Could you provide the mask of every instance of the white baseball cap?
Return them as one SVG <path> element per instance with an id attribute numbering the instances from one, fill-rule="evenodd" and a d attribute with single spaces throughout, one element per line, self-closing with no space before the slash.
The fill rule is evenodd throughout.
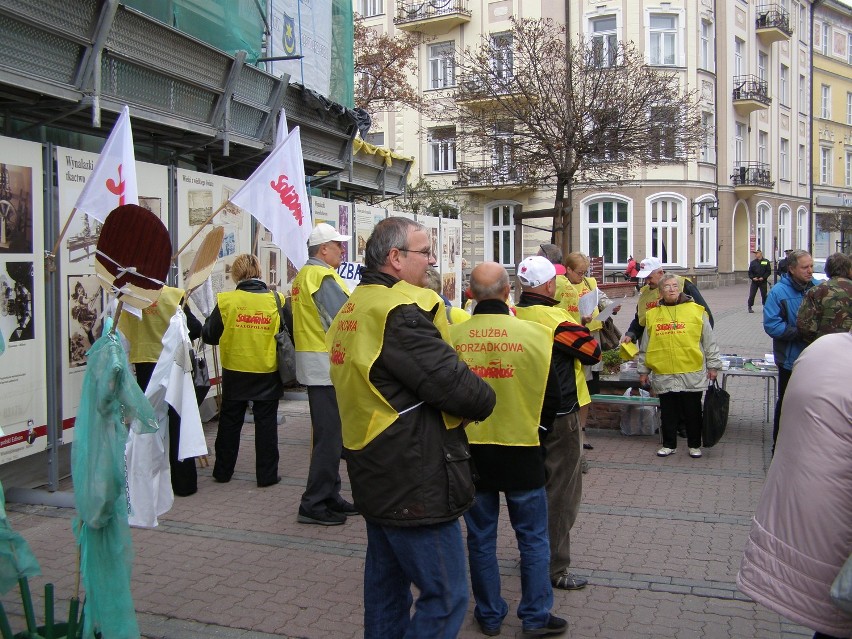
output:
<path id="1" fill-rule="evenodd" d="M 664 267 L 660 259 L 655 257 L 650 257 L 641 261 L 640 265 L 640 269 L 636 276 L 639 278 L 646 278 L 653 272 Z"/>
<path id="2" fill-rule="evenodd" d="M 341 234 L 332 226 L 326 223 L 318 223 L 311 232 L 308 241 L 308 247 L 320 245 L 332 241 L 349 242 L 351 238 Z"/>
<path id="3" fill-rule="evenodd" d="M 546 257 L 540 256 L 532 256 L 524 259 L 518 266 L 517 274 L 520 281 L 523 286 L 533 288 L 538 287 L 556 277 L 556 270 L 554 266 Z"/>

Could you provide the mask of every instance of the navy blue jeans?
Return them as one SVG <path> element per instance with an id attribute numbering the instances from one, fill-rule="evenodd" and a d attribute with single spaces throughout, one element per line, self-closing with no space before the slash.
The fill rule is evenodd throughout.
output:
<path id="1" fill-rule="evenodd" d="M 521 598 L 517 613 L 525 630 L 541 628 L 547 624 L 553 602 L 553 593 L 549 573 L 550 554 L 548 537 L 547 500 L 545 489 L 540 489 L 505 492 L 510 521 L 515 532 L 521 563 Z M 476 604 L 474 615 L 481 625 L 490 628 L 499 627 L 508 612 L 508 605 L 501 595 L 500 577 L 496 550 L 498 521 L 500 508 L 499 492 L 477 491 L 475 503 L 464 515 L 467 528 L 467 541 L 472 587 Z"/>
<path id="2" fill-rule="evenodd" d="M 464 549 L 459 520 L 440 524 L 410 527 L 381 526 L 367 521 L 367 549 L 364 580 L 364 639 L 452 639 L 457 636 L 465 617 L 468 599 Z M 414 616 L 410 616 L 412 598 L 411 587 L 413 583 L 421 593 L 415 604 Z"/>

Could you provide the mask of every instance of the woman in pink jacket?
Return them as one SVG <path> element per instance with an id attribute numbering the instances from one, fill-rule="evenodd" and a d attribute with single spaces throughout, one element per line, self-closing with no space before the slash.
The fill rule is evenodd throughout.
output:
<path id="1" fill-rule="evenodd" d="M 849 357 L 852 352 L 852 332 L 822 336 L 802 352 L 795 364 L 785 396 L 781 421 L 782 425 L 774 456 L 755 516 L 737 580 L 739 589 L 753 599 L 791 620 L 816 631 L 815 639 L 852 638 L 852 617 L 835 606 L 829 596 L 830 586 L 852 550 L 852 395 L 849 391 Z"/>

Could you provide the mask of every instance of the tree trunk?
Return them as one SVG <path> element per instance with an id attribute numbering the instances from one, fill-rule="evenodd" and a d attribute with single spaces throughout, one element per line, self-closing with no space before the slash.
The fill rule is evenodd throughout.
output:
<path id="1" fill-rule="evenodd" d="M 571 232 L 571 220 L 573 208 L 572 197 L 571 180 L 558 176 L 557 181 L 553 223 L 552 237 L 551 241 L 559 247 L 563 254 L 563 262 L 565 257 L 571 250 L 572 241 Z"/>

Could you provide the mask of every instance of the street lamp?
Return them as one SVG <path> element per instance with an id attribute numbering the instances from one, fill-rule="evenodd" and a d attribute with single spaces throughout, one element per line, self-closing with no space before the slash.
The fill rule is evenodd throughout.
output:
<path id="1" fill-rule="evenodd" d="M 714 219 L 718 218 L 719 208 L 719 204 L 717 199 L 712 200 L 692 201 L 691 205 L 693 212 L 690 219 L 691 225 L 691 229 L 694 229 L 694 219 L 702 216 L 705 212 L 710 219 Z"/>

